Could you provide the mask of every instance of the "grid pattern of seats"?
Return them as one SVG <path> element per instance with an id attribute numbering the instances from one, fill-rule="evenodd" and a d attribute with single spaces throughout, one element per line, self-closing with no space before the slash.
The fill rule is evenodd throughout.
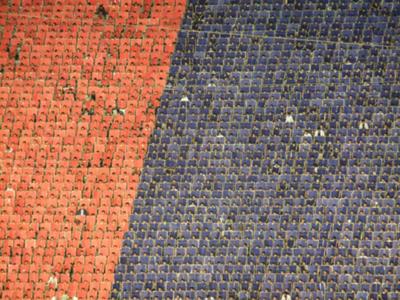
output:
<path id="1" fill-rule="evenodd" d="M 155 125 L 155 111 L 164 88 L 175 43 L 185 7 L 185 0 L 84 1 L 78 0 L 56 1 L 29 0 L 19 1 L 0 1 L 0 148 L 0 299 L 47 299 L 69 295 L 83 299 L 108 299 L 124 231 L 126 231 L 149 137 Z"/>
<path id="2" fill-rule="evenodd" d="M 112 299 L 290 299 L 352 299 L 400 299 L 399 183 L 399 141 L 400 3 L 396 1 L 243 1 L 199 0 L 189 2 L 173 59 L 169 77 L 157 114 L 157 124 L 150 142 L 128 230 L 125 234 L 111 295 Z"/>

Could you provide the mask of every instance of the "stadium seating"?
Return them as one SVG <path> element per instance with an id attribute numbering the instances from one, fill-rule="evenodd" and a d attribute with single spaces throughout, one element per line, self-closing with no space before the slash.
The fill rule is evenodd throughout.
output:
<path id="1" fill-rule="evenodd" d="M 61 299 L 62 295 L 75 296 L 79 299 L 108 299 L 123 236 L 129 220 L 149 137 L 155 126 L 155 112 L 166 81 L 171 56 L 186 4 L 184 0 L 85 1 L 77 0 L 55 1 L 28 0 L 20 1 L 1 1 L 0 10 L 0 207 L 0 299 Z M 48 283 L 53 273 L 58 286 Z M 106 11 L 102 13 L 98 12 L 101 4 Z"/>
<path id="2" fill-rule="evenodd" d="M 165 89 L 157 113 L 157 123 L 150 141 L 128 230 L 125 234 L 111 292 L 111 299 L 281 299 L 285 292 L 295 299 L 400 299 L 399 263 L 399 123 L 400 3 L 396 1 L 353 1 L 347 0 L 285 1 L 193 0 L 188 3 Z"/>

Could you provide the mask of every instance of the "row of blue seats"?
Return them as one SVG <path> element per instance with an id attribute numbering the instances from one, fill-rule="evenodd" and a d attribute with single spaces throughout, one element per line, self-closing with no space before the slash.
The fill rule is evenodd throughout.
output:
<path id="1" fill-rule="evenodd" d="M 278 211 L 280 208 L 280 214 L 272 215 L 261 217 L 255 212 L 248 214 L 231 215 L 239 210 L 234 208 L 199 208 L 197 214 L 195 209 L 187 206 L 182 206 L 178 208 L 173 208 L 157 207 L 152 210 L 140 209 L 135 209 L 135 214 L 141 214 L 137 218 L 137 222 L 176 222 L 179 218 L 186 222 L 193 222 L 206 223 L 212 221 L 218 222 L 219 218 L 215 214 L 220 211 L 221 215 L 227 214 L 228 222 L 237 222 L 240 224 L 250 222 L 255 226 L 260 223 L 269 221 L 273 216 L 277 222 L 294 222 L 295 220 L 282 217 L 283 213 L 289 210 L 276 207 Z M 296 206 L 293 210 L 303 214 L 312 213 L 321 219 L 320 222 L 333 222 L 336 218 L 334 213 L 340 213 L 344 220 L 343 222 L 357 222 L 357 224 L 349 226 L 337 225 L 341 228 L 346 228 L 350 230 L 354 230 L 367 227 L 367 229 L 381 231 L 385 229 L 389 232 L 388 237 L 392 234 L 393 230 L 388 230 L 394 226 L 384 226 L 383 224 L 392 224 L 390 218 L 395 218 L 396 214 L 400 211 L 398 207 L 396 210 L 390 209 L 390 213 L 386 219 L 375 215 L 368 215 L 370 212 L 362 210 L 360 216 L 356 218 L 352 214 L 339 210 L 331 209 L 327 210 L 330 217 L 324 218 L 322 214 L 325 211 L 320 211 L 318 215 L 315 210 L 296 209 Z M 325 227 L 318 224 L 311 226 L 307 217 L 307 223 L 303 227 L 308 230 L 312 231 L 317 230 L 323 234 L 328 233 L 337 234 L 335 227 Z M 165 215 L 158 217 L 152 217 L 152 213 L 164 213 Z M 219 230 L 229 229 L 229 227 L 220 226 Z M 136 223 L 132 223 L 132 228 L 136 228 Z M 147 225 L 142 228 L 149 228 L 154 226 Z M 382 209 L 377 211 L 381 212 L 389 210 Z M 269 227 L 280 227 L 275 224 Z M 360 233 L 355 233 L 354 236 L 360 236 Z M 184 232 L 190 234 L 190 229 Z M 231 236 L 230 230 L 226 235 Z M 204 202 L 204 207 L 208 204 Z M 377 223 L 382 222 L 382 226 Z M 207 231 L 206 235 L 211 234 Z M 261 237 L 269 236 L 266 234 Z M 143 235 L 142 231 L 139 235 Z M 154 235 L 154 231 L 150 234 Z M 213 234 L 221 234 L 217 232 Z M 264 210 L 265 213 L 269 212 Z"/>
<path id="2" fill-rule="evenodd" d="M 173 59 L 191 60 L 198 67 L 192 67 L 203 70 L 220 71 L 218 70 L 231 71 L 238 70 L 250 72 L 258 71 L 265 73 L 258 76 L 275 70 L 288 71 L 302 70 L 307 72 L 320 70 L 331 71 L 336 75 L 341 71 L 346 71 L 352 74 L 356 71 L 363 75 L 366 73 L 377 74 L 383 74 L 396 71 L 395 64 L 398 60 L 395 56 L 400 51 L 393 51 L 389 54 L 371 55 L 371 60 L 365 61 L 361 53 L 353 57 L 348 53 L 337 57 L 328 51 L 320 51 L 323 53 L 313 55 L 314 51 L 310 51 L 304 52 L 302 56 L 289 55 L 294 50 L 281 51 L 283 50 L 267 51 L 269 49 L 258 49 L 252 50 L 245 47 L 239 51 L 244 54 L 239 56 L 233 55 L 238 51 L 234 49 L 231 50 L 227 45 L 213 45 L 219 48 L 202 55 L 198 55 L 206 49 L 193 49 L 193 51 L 177 51 Z M 190 70 L 190 66 L 186 66 L 181 62 L 170 70 L 173 72 L 178 69 L 182 72 Z M 386 59 L 379 59 L 380 55 L 387 55 Z M 371 67 L 375 71 L 367 70 Z M 197 56 L 192 59 L 193 53 Z M 245 57 L 247 52 L 250 57 Z M 265 53 L 260 56 L 260 52 Z"/>
<path id="3" fill-rule="evenodd" d="M 398 253 L 392 247 L 398 247 L 399 243 L 395 241 L 396 237 L 396 232 L 389 232 L 379 235 L 380 239 L 372 240 L 372 234 L 359 234 L 364 240 L 360 242 L 346 239 L 340 241 L 341 233 L 338 231 L 331 233 L 332 238 L 328 239 L 323 239 L 319 242 L 315 240 L 310 241 L 303 237 L 296 237 L 296 232 L 287 232 L 281 231 L 277 234 L 284 237 L 289 236 L 288 242 L 282 239 L 275 241 L 276 235 L 272 234 L 264 241 L 265 235 L 257 231 L 257 239 L 251 239 L 251 234 L 248 232 L 246 239 L 241 238 L 244 234 L 239 233 L 233 234 L 233 231 L 225 230 L 227 231 L 219 231 L 215 236 L 221 239 L 210 239 L 201 240 L 193 238 L 188 238 L 185 242 L 180 240 L 177 242 L 171 237 L 166 237 L 167 233 L 162 232 L 155 242 L 149 237 L 141 241 L 140 238 L 144 232 L 127 231 L 127 239 L 124 243 L 124 257 L 129 254 L 138 255 L 161 250 L 167 255 L 171 256 L 175 250 L 175 256 L 185 256 L 185 253 L 192 253 L 189 247 L 200 248 L 192 250 L 204 254 L 208 252 L 214 253 L 212 257 L 219 256 L 218 261 L 222 262 L 225 258 L 227 253 L 233 253 L 239 251 L 236 247 L 243 247 L 244 253 L 251 257 L 242 257 L 243 260 L 249 259 L 263 261 L 273 256 L 284 256 L 289 259 L 298 260 L 299 256 L 308 255 L 317 255 L 324 259 L 333 255 L 337 256 L 340 259 L 344 257 L 356 258 L 362 261 L 364 266 L 366 262 L 371 262 L 375 261 L 375 266 L 379 267 L 378 261 L 384 264 L 391 263 L 399 260 Z M 288 265 L 287 261 L 282 261 L 282 265 Z M 344 236 L 350 233 L 350 230 L 342 234 Z M 338 243 L 344 248 L 337 248 Z M 143 250 L 137 249 L 144 246 Z M 146 230 L 145 227 L 140 230 Z M 198 233 L 194 232 L 197 237 Z M 349 247 L 350 244 L 354 248 Z M 313 257 L 312 260 L 317 258 Z"/>
<path id="4" fill-rule="evenodd" d="M 400 108 L 396 106 L 380 105 L 369 106 L 363 105 L 348 105 L 346 106 L 334 105 L 338 99 L 331 99 L 326 106 L 305 106 L 299 105 L 295 106 L 290 103 L 289 95 L 284 93 L 279 93 L 279 90 L 273 91 L 269 90 L 261 93 L 250 93 L 242 94 L 227 90 L 230 87 L 224 87 L 227 88 L 214 91 L 209 90 L 193 92 L 193 99 L 190 99 L 190 103 L 182 102 L 182 94 L 178 90 L 176 94 L 172 95 L 170 90 L 165 93 L 162 99 L 168 99 L 167 105 L 163 104 L 159 109 L 162 116 L 164 119 L 165 110 L 169 108 L 181 108 L 180 112 L 185 112 L 190 117 L 199 113 L 206 114 L 213 113 L 216 109 L 222 112 L 228 112 L 233 109 L 239 113 L 245 112 L 249 109 L 253 112 L 269 116 L 271 120 L 284 120 L 286 114 L 290 112 L 295 114 L 303 121 L 307 117 L 311 120 L 323 119 L 327 117 L 333 120 L 344 118 L 348 121 L 352 121 L 351 116 L 354 115 L 355 120 L 362 120 L 364 116 L 375 122 L 380 122 L 387 120 L 394 121 L 396 115 L 400 114 Z M 213 109 L 198 97 L 217 97 L 219 101 L 213 103 Z M 254 123 L 251 127 L 260 127 L 264 124 Z M 300 97 L 296 92 L 292 96 L 295 98 Z M 235 94 L 235 100 L 228 96 Z M 211 126 L 214 123 L 210 121 Z"/>
<path id="5" fill-rule="evenodd" d="M 182 100 L 182 94 L 187 93 L 195 89 L 205 94 L 211 94 L 214 99 L 218 94 L 225 93 L 229 94 L 233 93 L 237 94 L 239 99 L 247 96 L 249 100 L 264 99 L 269 105 L 276 106 L 276 101 L 281 100 L 282 105 L 286 106 L 309 107 L 315 105 L 320 106 L 325 103 L 326 109 L 343 107 L 349 110 L 355 107 L 360 107 L 365 106 L 364 109 L 373 109 L 376 111 L 382 110 L 384 106 L 398 106 L 399 86 L 393 85 L 389 88 L 388 86 L 374 85 L 366 87 L 356 87 L 357 83 L 349 80 L 348 84 L 354 84 L 348 89 L 342 89 L 342 84 L 334 80 L 326 85 L 319 85 L 317 81 L 310 80 L 310 82 L 301 87 L 298 85 L 292 84 L 284 85 L 283 83 L 279 85 L 273 83 L 273 79 L 269 79 L 271 84 L 257 85 L 240 86 L 229 84 L 216 84 L 216 79 L 198 79 L 198 83 L 189 86 L 185 89 L 182 84 L 191 82 L 186 78 L 179 81 L 179 85 L 173 90 L 180 94 Z M 331 85 L 337 84 L 337 91 L 331 90 Z M 204 81 L 205 85 L 199 85 L 200 81 Z M 384 99 L 387 97 L 392 97 L 395 99 Z M 365 90 L 373 91 L 369 94 Z M 276 93 L 283 93 L 280 96 Z M 324 78 L 319 78 L 319 80 L 324 80 Z M 221 80 L 217 78 L 217 83 Z M 376 90 L 372 90 L 372 87 L 376 88 Z M 312 83 L 316 84 L 313 87 Z M 238 106 L 238 104 L 231 104 Z"/>
<path id="6" fill-rule="evenodd" d="M 390 198 L 375 197 L 371 200 L 360 199 L 356 197 L 353 199 L 345 198 L 341 199 L 337 198 L 308 199 L 300 198 L 288 198 L 265 200 L 261 191 L 256 191 L 252 193 L 244 193 L 243 198 L 239 198 L 239 193 L 232 193 L 231 197 L 214 197 L 210 200 L 211 194 L 201 193 L 201 197 L 193 197 L 193 192 L 189 191 L 179 199 L 171 197 L 162 201 L 158 201 L 150 196 L 145 200 L 140 199 L 138 205 L 145 206 L 152 206 L 152 208 L 141 208 L 138 210 L 150 215 L 161 207 L 165 210 L 178 204 L 180 209 L 193 206 L 199 211 L 201 210 L 197 207 L 207 207 L 214 214 L 218 209 L 222 216 L 231 210 L 238 210 L 249 214 L 262 212 L 267 215 L 280 215 L 290 213 L 298 209 L 300 213 L 305 213 L 305 220 L 310 221 L 316 216 L 328 214 L 328 216 L 314 221 L 320 221 L 325 218 L 328 221 L 332 221 L 333 216 L 339 213 L 346 215 L 359 214 L 359 220 L 365 223 L 367 218 L 369 222 L 380 222 L 384 223 L 388 222 L 386 216 L 391 216 L 391 212 L 398 212 L 399 203 Z M 160 220 L 161 216 L 155 216 L 150 219 Z M 290 216 L 291 220 L 299 220 L 299 217 Z M 255 208 L 251 205 L 259 205 L 261 208 Z M 267 218 L 264 216 L 257 216 L 256 220 L 260 218 Z M 136 217 L 132 216 L 131 222 L 134 222 Z M 143 220 L 149 217 L 143 215 Z M 249 215 L 249 220 L 254 216 Z M 281 216 L 278 221 L 282 220 Z"/>
<path id="7" fill-rule="evenodd" d="M 275 56 L 276 57 L 295 57 L 304 58 L 325 55 L 337 58 L 339 62 L 347 62 L 358 63 L 356 62 L 368 63 L 370 58 L 375 62 L 392 62 L 397 60 L 396 55 L 400 50 L 396 47 L 386 47 L 381 45 L 349 43 L 338 43 L 315 39 L 287 38 L 276 36 L 272 33 L 259 35 L 253 34 L 232 34 L 222 31 L 194 31 L 190 29 L 181 29 L 179 36 L 183 43 L 176 45 L 176 51 L 173 56 L 183 53 L 188 53 L 192 52 L 200 46 L 203 51 L 214 49 L 223 49 L 235 51 L 237 55 L 230 55 L 232 59 L 243 58 L 245 55 L 244 50 L 260 50 L 256 56 L 261 57 Z M 306 45 L 307 49 L 295 49 L 300 45 Z M 182 61 L 177 64 L 184 65 Z M 207 55 L 213 54 L 211 53 L 204 53 Z"/>
<path id="8" fill-rule="evenodd" d="M 169 292 L 156 291 L 156 287 L 154 291 L 132 292 L 124 292 L 120 294 L 113 292 L 111 297 L 114 299 L 129 299 L 136 300 L 143 299 L 166 300 L 179 300 L 202 299 L 212 300 L 216 299 L 241 300 L 255 299 L 270 300 L 281 300 L 281 293 L 277 292 L 255 291 L 250 292 L 246 291 L 234 292 L 210 292 L 198 291 L 176 292 L 169 291 Z M 366 292 L 352 293 L 341 292 L 335 293 L 330 292 L 326 293 L 298 292 L 300 293 L 293 293 L 293 297 L 291 299 L 297 300 L 301 299 L 312 300 L 346 300 L 344 299 L 353 300 L 353 299 L 360 300 L 400 300 L 396 293 L 370 293 Z"/>
<path id="9" fill-rule="evenodd" d="M 115 284 L 113 288 L 120 289 L 124 291 L 158 290 L 179 290 L 183 291 L 187 290 L 210 291 L 226 290 L 243 291 L 247 291 L 250 289 L 268 291 L 273 291 L 274 289 L 273 285 L 268 283 L 260 284 L 255 283 L 251 284 L 246 281 L 231 281 L 230 283 L 216 282 L 209 283 L 208 281 L 202 282 L 203 281 L 198 282 L 194 280 L 188 283 L 183 281 L 176 282 L 170 281 L 166 282 L 162 281 L 147 281 L 143 283 L 137 282 L 133 284 L 129 281 L 125 280 L 124 284 Z M 387 285 L 382 287 L 380 283 L 364 284 L 351 284 L 341 283 L 336 290 L 336 292 L 351 290 L 350 291 L 374 292 L 378 292 L 382 290 L 395 291 L 392 285 Z M 306 284 L 308 285 L 302 289 L 302 284 L 298 283 L 293 286 L 300 291 L 306 290 L 309 292 L 321 291 L 318 283 Z M 290 284 L 275 284 L 279 287 L 274 290 L 286 290 L 292 287 Z M 200 274 L 194 274 L 193 278 L 202 276 Z M 327 284 L 327 288 L 330 289 L 330 284 Z"/>
<path id="10" fill-rule="evenodd" d="M 363 8 L 369 8 L 377 10 L 390 9 L 390 11 L 399 6 L 395 0 L 380 2 L 366 1 L 362 2 L 354 1 L 338 1 L 334 2 L 328 1 L 315 1 L 311 2 L 303 1 L 264 1 L 250 2 L 230 1 L 225 3 L 221 3 L 217 0 L 213 0 L 208 3 L 210 9 L 209 13 L 210 17 L 215 17 L 215 12 L 226 11 L 230 13 L 234 12 L 245 15 L 250 11 L 255 12 L 255 15 L 261 15 L 281 17 L 285 18 L 290 16 L 299 17 L 308 17 L 310 18 L 327 15 L 336 15 L 339 11 L 346 13 L 351 16 L 356 15 L 359 10 Z M 373 17 L 372 13 L 369 17 L 375 20 L 380 18 L 379 14 Z M 191 5 L 202 6 L 202 4 L 197 1 Z M 193 11 L 188 15 L 193 16 Z"/>

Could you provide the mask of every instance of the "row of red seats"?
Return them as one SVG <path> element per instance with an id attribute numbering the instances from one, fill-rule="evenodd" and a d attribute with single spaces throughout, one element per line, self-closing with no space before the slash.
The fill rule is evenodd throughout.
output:
<path id="1" fill-rule="evenodd" d="M 58 286 L 58 291 L 54 291 L 53 289 L 49 289 L 45 283 L 37 283 L 33 288 L 31 284 L 22 283 L 17 281 L 12 287 L 5 285 L 6 289 L 2 294 L 2 299 L 12 300 L 17 299 L 52 299 L 53 296 L 61 299 L 62 295 L 74 295 L 79 299 L 108 299 L 111 287 L 109 281 L 104 281 L 98 282 L 94 281 L 88 282 L 87 281 L 80 283 L 75 282 L 71 284 L 64 284 L 60 283 Z"/>

